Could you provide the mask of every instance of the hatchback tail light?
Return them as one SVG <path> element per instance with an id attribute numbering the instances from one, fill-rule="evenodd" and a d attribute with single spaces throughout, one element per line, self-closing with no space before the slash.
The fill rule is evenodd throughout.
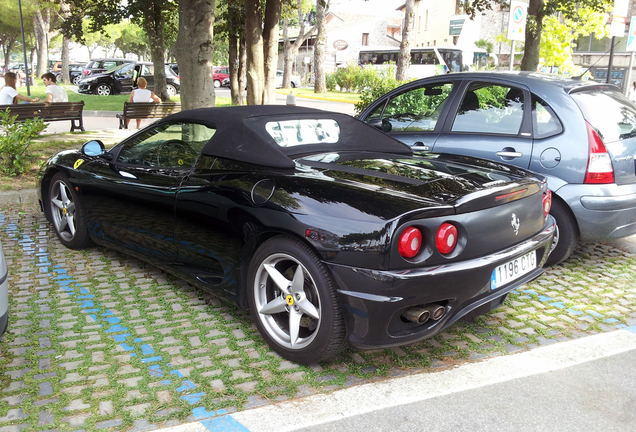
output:
<path id="1" fill-rule="evenodd" d="M 586 122 L 588 137 L 589 149 L 588 164 L 585 176 L 584 183 L 589 184 L 603 184 L 614 183 L 614 173 L 610 156 L 601 138 L 598 133 L 590 124 Z"/>
<path id="2" fill-rule="evenodd" d="M 543 195 L 543 210 L 544 218 L 547 217 L 550 211 L 551 207 L 552 194 L 550 190 L 547 190 Z"/>
<path id="3" fill-rule="evenodd" d="M 413 258 L 420 250 L 422 243 L 422 235 L 421 231 L 417 228 L 411 226 L 405 229 L 402 233 L 399 239 L 398 248 L 400 255 L 405 258 Z"/>
<path id="4" fill-rule="evenodd" d="M 443 223 L 440 227 L 437 232 L 436 239 L 436 245 L 439 252 L 443 254 L 447 254 L 451 253 L 454 249 L 457 243 L 458 232 L 456 227 L 449 223 Z"/>

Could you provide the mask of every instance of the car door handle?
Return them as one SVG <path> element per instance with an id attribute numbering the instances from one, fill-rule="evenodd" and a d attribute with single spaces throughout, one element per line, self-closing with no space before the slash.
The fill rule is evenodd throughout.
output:
<path id="1" fill-rule="evenodd" d="M 421 145 L 422 144 L 418 145 L 416 144 L 411 147 L 412 151 L 429 151 L 430 149 L 430 147 L 429 146 Z"/>
<path id="2" fill-rule="evenodd" d="M 496 153 L 497 156 L 502 157 L 519 158 L 523 156 L 524 155 L 520 152 L 502 151 Z"/>

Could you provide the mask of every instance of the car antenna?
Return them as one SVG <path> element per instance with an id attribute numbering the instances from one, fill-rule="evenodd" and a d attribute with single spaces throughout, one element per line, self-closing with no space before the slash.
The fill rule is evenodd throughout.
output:
<path id="1" fill-rule="evenodd" d="M 593 67 L 602 59 L 603 59 L 605 55 L 609 53 L 609 52 L 612 48 L 611 47 L 601 56 L 599 56 L 599 59 L 592 65 L 585 70 L 581 75 L 572 77 L 573 80 L 582 80 L 582 77 Z M 618 40 L 614 46 L 615 46 L 619 43 Z"/>

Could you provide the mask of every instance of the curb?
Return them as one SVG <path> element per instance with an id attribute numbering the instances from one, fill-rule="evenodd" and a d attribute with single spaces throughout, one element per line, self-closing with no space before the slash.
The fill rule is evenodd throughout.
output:
<path id="1" fill-rule="evenodd" d="M 36 205 L 38 202 L 38 198 L 36 188 L 32 189 L 27 189 L 15 191 L 8 191 L 0 192 L 0 206 L 25 205 Z"/>

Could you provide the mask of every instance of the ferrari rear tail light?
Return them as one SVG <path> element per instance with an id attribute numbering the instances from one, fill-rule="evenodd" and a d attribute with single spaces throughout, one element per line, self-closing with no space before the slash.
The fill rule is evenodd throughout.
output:
<path id="1" fill-rule="evenodd" d="M 549 214 L 551 207 L 552 194 L 550 190 L 547 190 L 543 195 L 543 209 L 544 219 Z"/>
<path id="2" fill-rule="evenodd" d="M 420 251 L 422 243 L 422 235 L 421 231 L 417 228 L 411 226 L 405 229 L 400 236 L 398 244 L 398 249 L 401 256 L 405 258 L 413 258 Z"/>
<path id="3" fill-rule="evenodd" d="M 457 228 L 453 225 L 449 223 L 443 223 L 440 227 L 437 232 L 436 239 L 436 245 L 439 252 L 443 254 L 447 254 L 451 253 L 454 249 L 457 243 L 458 233 Z"/>
<path id="4" fill-rule="evenodd" d="M 590 124 L 586 122 L 588 135 L 589 151 L 588 164 L 585 176 L 584 183 L 589 184 L 601 184 L 614 183 L 614 174 L 610 156 L 601 138 L 598 133 Z"/>

